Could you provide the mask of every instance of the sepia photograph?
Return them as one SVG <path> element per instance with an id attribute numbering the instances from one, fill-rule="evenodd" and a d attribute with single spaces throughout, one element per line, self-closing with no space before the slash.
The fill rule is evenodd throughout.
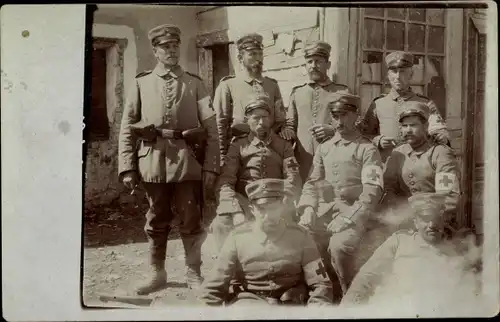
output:
<path id="1" fill-rule="evenodd" d="M 489 3 L 449 4 L 443 2 L 400 4 L 389 2 L 372 5 L 300 6 L 235 4 L 220 6 L 157 4 L 100 4 L 86 7 L 91 17 L 91 29 L 87 31 L 85 80 L 89 99 L 84 111 L 83 198 L 81 301 L 84 308 L 247 307 L 336 307 L 356 310 L 372 306 L 439 316 L 464 316 L 483 303 L 483 259 L 489 255 L 484 252 L 485 200 L 485 108 L 488 43 L 498 39 L 486 37 Z"/>

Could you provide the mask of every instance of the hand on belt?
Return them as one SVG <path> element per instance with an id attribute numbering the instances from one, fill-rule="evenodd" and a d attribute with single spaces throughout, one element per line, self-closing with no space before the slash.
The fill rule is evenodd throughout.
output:
<path id="1" fill-rule="evenodd" d="M 168 139 L 176 139 L 178 140 L 183 139 L 183 131 L 179 130 L 163 129 L 157 129 L 158 135 L 163 138 Z"/>

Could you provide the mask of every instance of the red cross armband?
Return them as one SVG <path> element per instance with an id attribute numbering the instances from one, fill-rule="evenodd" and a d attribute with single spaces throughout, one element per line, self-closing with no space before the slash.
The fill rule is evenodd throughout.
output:
<path id="1" fill-rule="evenodd" d="M 303 267 L 305 279 L 308 285 L 312 285 L 318 283 L 328 282 L 329 280 L 326 268 L 321 258 L 312 261 L 307 264 Z"/>
<path id="2" fill-rule="evenodd" d="M 456 174 L 452 172 L 437 172 L 435 178 L 435 188 L 436 192 L 451 192 L 460 193 L 459 184 L 458 179 Z"/>
<path id="3" fill-rule="evenodd" d="M 362 171 L 361 176 L 361 180 L 363 185 L 368 184 L 378 186 L 383 189 L 383 171 L 381 166 L 375 165 L 364 165 Z"/>

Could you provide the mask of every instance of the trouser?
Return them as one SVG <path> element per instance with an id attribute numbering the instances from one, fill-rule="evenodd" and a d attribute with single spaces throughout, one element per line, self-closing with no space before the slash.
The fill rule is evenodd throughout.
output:
<path id="1" fill-rule="evenodd" d="M 166 256 L 166 251 L 168 236 L 171 229 L 172 222 L 175 215 L 179 216 L 179 230 L 185 252 L 185 263 L 189 266 L 197 266 L 201 265 L 201 246 L 204 241 L 206 236 L 202 224 L 202 217 L 199 199 L 201 195 L 200 193 L 201 185 L 200 181 L 184 181 L 186 182 L 168 183 L 145 183 L 143 184 L 150 207 L 146 215 L 146 223 L 144 228 L 149 242 L 150 254 L 150 262 L 154 265 L 164 263 Z"/>

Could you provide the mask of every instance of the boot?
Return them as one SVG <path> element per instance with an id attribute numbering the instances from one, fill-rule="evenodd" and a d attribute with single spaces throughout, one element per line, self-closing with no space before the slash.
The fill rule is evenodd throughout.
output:
<path id="1" fill-rule="evenodd" d="M 138 287 L 136 291 L 137 295 L 147 295 L 151 293 L 159 291 L 167 287 L 167 274 L 165 270 L 165 264 L 163 260 L 161 263 L 157 263 L 152 265 L 153 269 L 153 276 L 149 282 L 142 286 Z"/>
<path id="2" fill-rule="evenodd" d="M 200 265 L 189 265 L 187 266 L 186 279 L 186 284 L 187 282 L 189 288 L 194 289 L 198 289 L 201 285 L 203 282 L 203 277 L 201 276 L 201 272 Z"/>

